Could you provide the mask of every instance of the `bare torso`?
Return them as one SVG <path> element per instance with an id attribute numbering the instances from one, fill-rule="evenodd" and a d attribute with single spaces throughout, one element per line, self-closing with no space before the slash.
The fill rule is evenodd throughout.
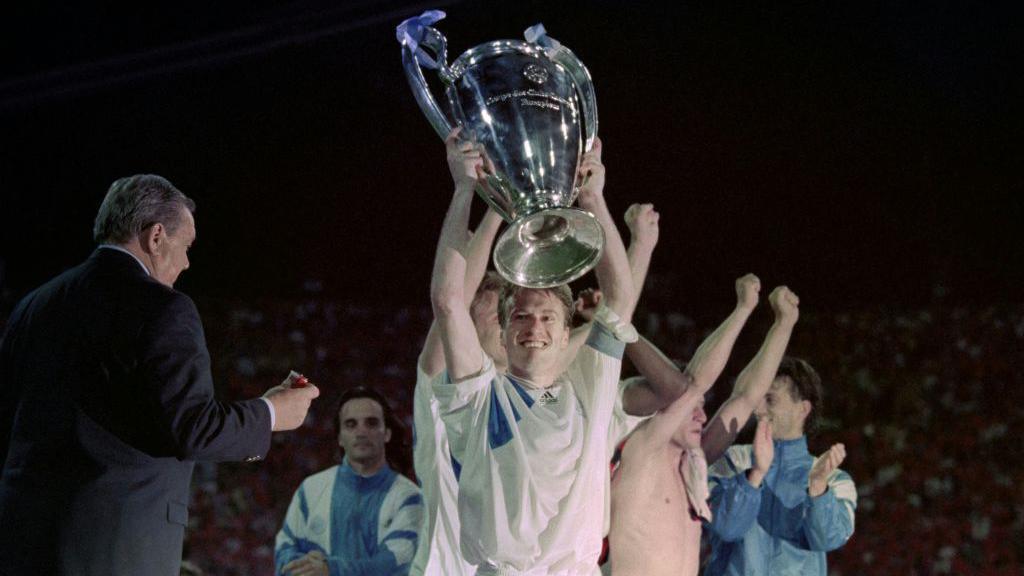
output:
<path id="1" fill-rule="evenodd" d="M 645 422 L 632 435 L 623 448 L 621 464 L 612 483 L 611 524 L 609 538 L 613 576 L 681 576 L 698 575 L 701 522 L 692 515 L 679 469 L 684 448 L 676 443 L 653 442 L 647 432 L 649 422 Z"/>

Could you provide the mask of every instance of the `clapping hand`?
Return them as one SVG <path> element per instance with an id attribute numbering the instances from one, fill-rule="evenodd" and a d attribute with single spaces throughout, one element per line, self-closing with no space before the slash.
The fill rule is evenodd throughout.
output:
<path id="1" fill-rule="evenodd" d="M 841 442 L 833 445 L 815 461 L 809 473 L 808 482 L 808 491 L 811 496 L 816 497 L 824 493 L 827 488 L 827 483 L 830 476 L 841 464 L 844 460 L 846 455 L 845 447 Z"/>
<path id="2" fill-rule="evenodd" d="M 766 418 L 758 418 L 757 425 L 754 436 L 753 448 L 754 460 L 753 465 L 748 474 L 748 481 L 752 487 L 759 487 L 764 477 L 770 468 L 774 458 L 774 446 L 772 436 L 772 423 Z"/>

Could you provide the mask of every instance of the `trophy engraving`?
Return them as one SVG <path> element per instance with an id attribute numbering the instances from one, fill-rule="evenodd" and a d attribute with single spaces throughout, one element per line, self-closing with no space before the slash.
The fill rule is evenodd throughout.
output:
<path id="1" fill-rule="evenodd" d="M 569 282 L 585 274 L 597 263 L 603 249 L 604 233 L 593 215 L 573 206 L 580 182 L 578 168 L 583 152 L 591 147 L 597 131 L 596 103 L 590 74 L 572 52 L 547 36 L 540 24 L 526 31 L 529 41 L 501 40 L 475 46 L 447 65 L 447 39 L 431 25 L 445 17 L 442 11 L 431 11 L 405 21 L 397 28 L 406 74 L 417 102 L 442 140 L 456 125 L 482 145 L 496 170 L 477 186 L 477 192 L 509 225 L 496 242 L 493 259 L 496 270 L 512 283 L 535 288 L 549 287 Z M 447 111 L 443 110 L 431 92 L 421 68 L 435 69 L 444 86 Z"/>
<path id="2" fill-rule="evenodd" d="M 523 70 L 524 76 L 536 84 L 542 84 L 547 81 L 548 77 L 547 70 L 536 64 L 530 63 L 525 66 Z"/>

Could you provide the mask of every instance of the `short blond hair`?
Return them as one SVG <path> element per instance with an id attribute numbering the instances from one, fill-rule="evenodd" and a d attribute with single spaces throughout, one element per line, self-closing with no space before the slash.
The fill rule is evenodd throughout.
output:
<path id="1" fill-rule="evenodd" d="M 570 328 L 574 309 L 572 292 L 568 285 L 561 285 L 548 288 L 530 288 L 508 283 L 502 289 L 499 302 L 499 322 L 503 329 L 507 327 L 509 317 L 517 297 L 526 290 L 551 293 L 562 304 L 565 313 L 564 321 L 566 328 Z"/>
<path id="2" fill-rule="evenodd" d="M 509 283 L 495 271 L 488 270 L 477 289 L 473 297 L 471 305 L 475 305 L 483 296 L 489 292 L 496 292 L 500 299 L 502 292 Z"/>

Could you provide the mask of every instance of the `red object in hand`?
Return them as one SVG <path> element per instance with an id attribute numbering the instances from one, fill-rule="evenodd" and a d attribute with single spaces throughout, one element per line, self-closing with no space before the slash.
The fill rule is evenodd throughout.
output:
<path id="1" fill-rule="evenodd" d="M 304 376 L 300 375 L 293 380 L 292 387 L 295 388 L 302 388 L 308 386 L 309 380 Z"/>

